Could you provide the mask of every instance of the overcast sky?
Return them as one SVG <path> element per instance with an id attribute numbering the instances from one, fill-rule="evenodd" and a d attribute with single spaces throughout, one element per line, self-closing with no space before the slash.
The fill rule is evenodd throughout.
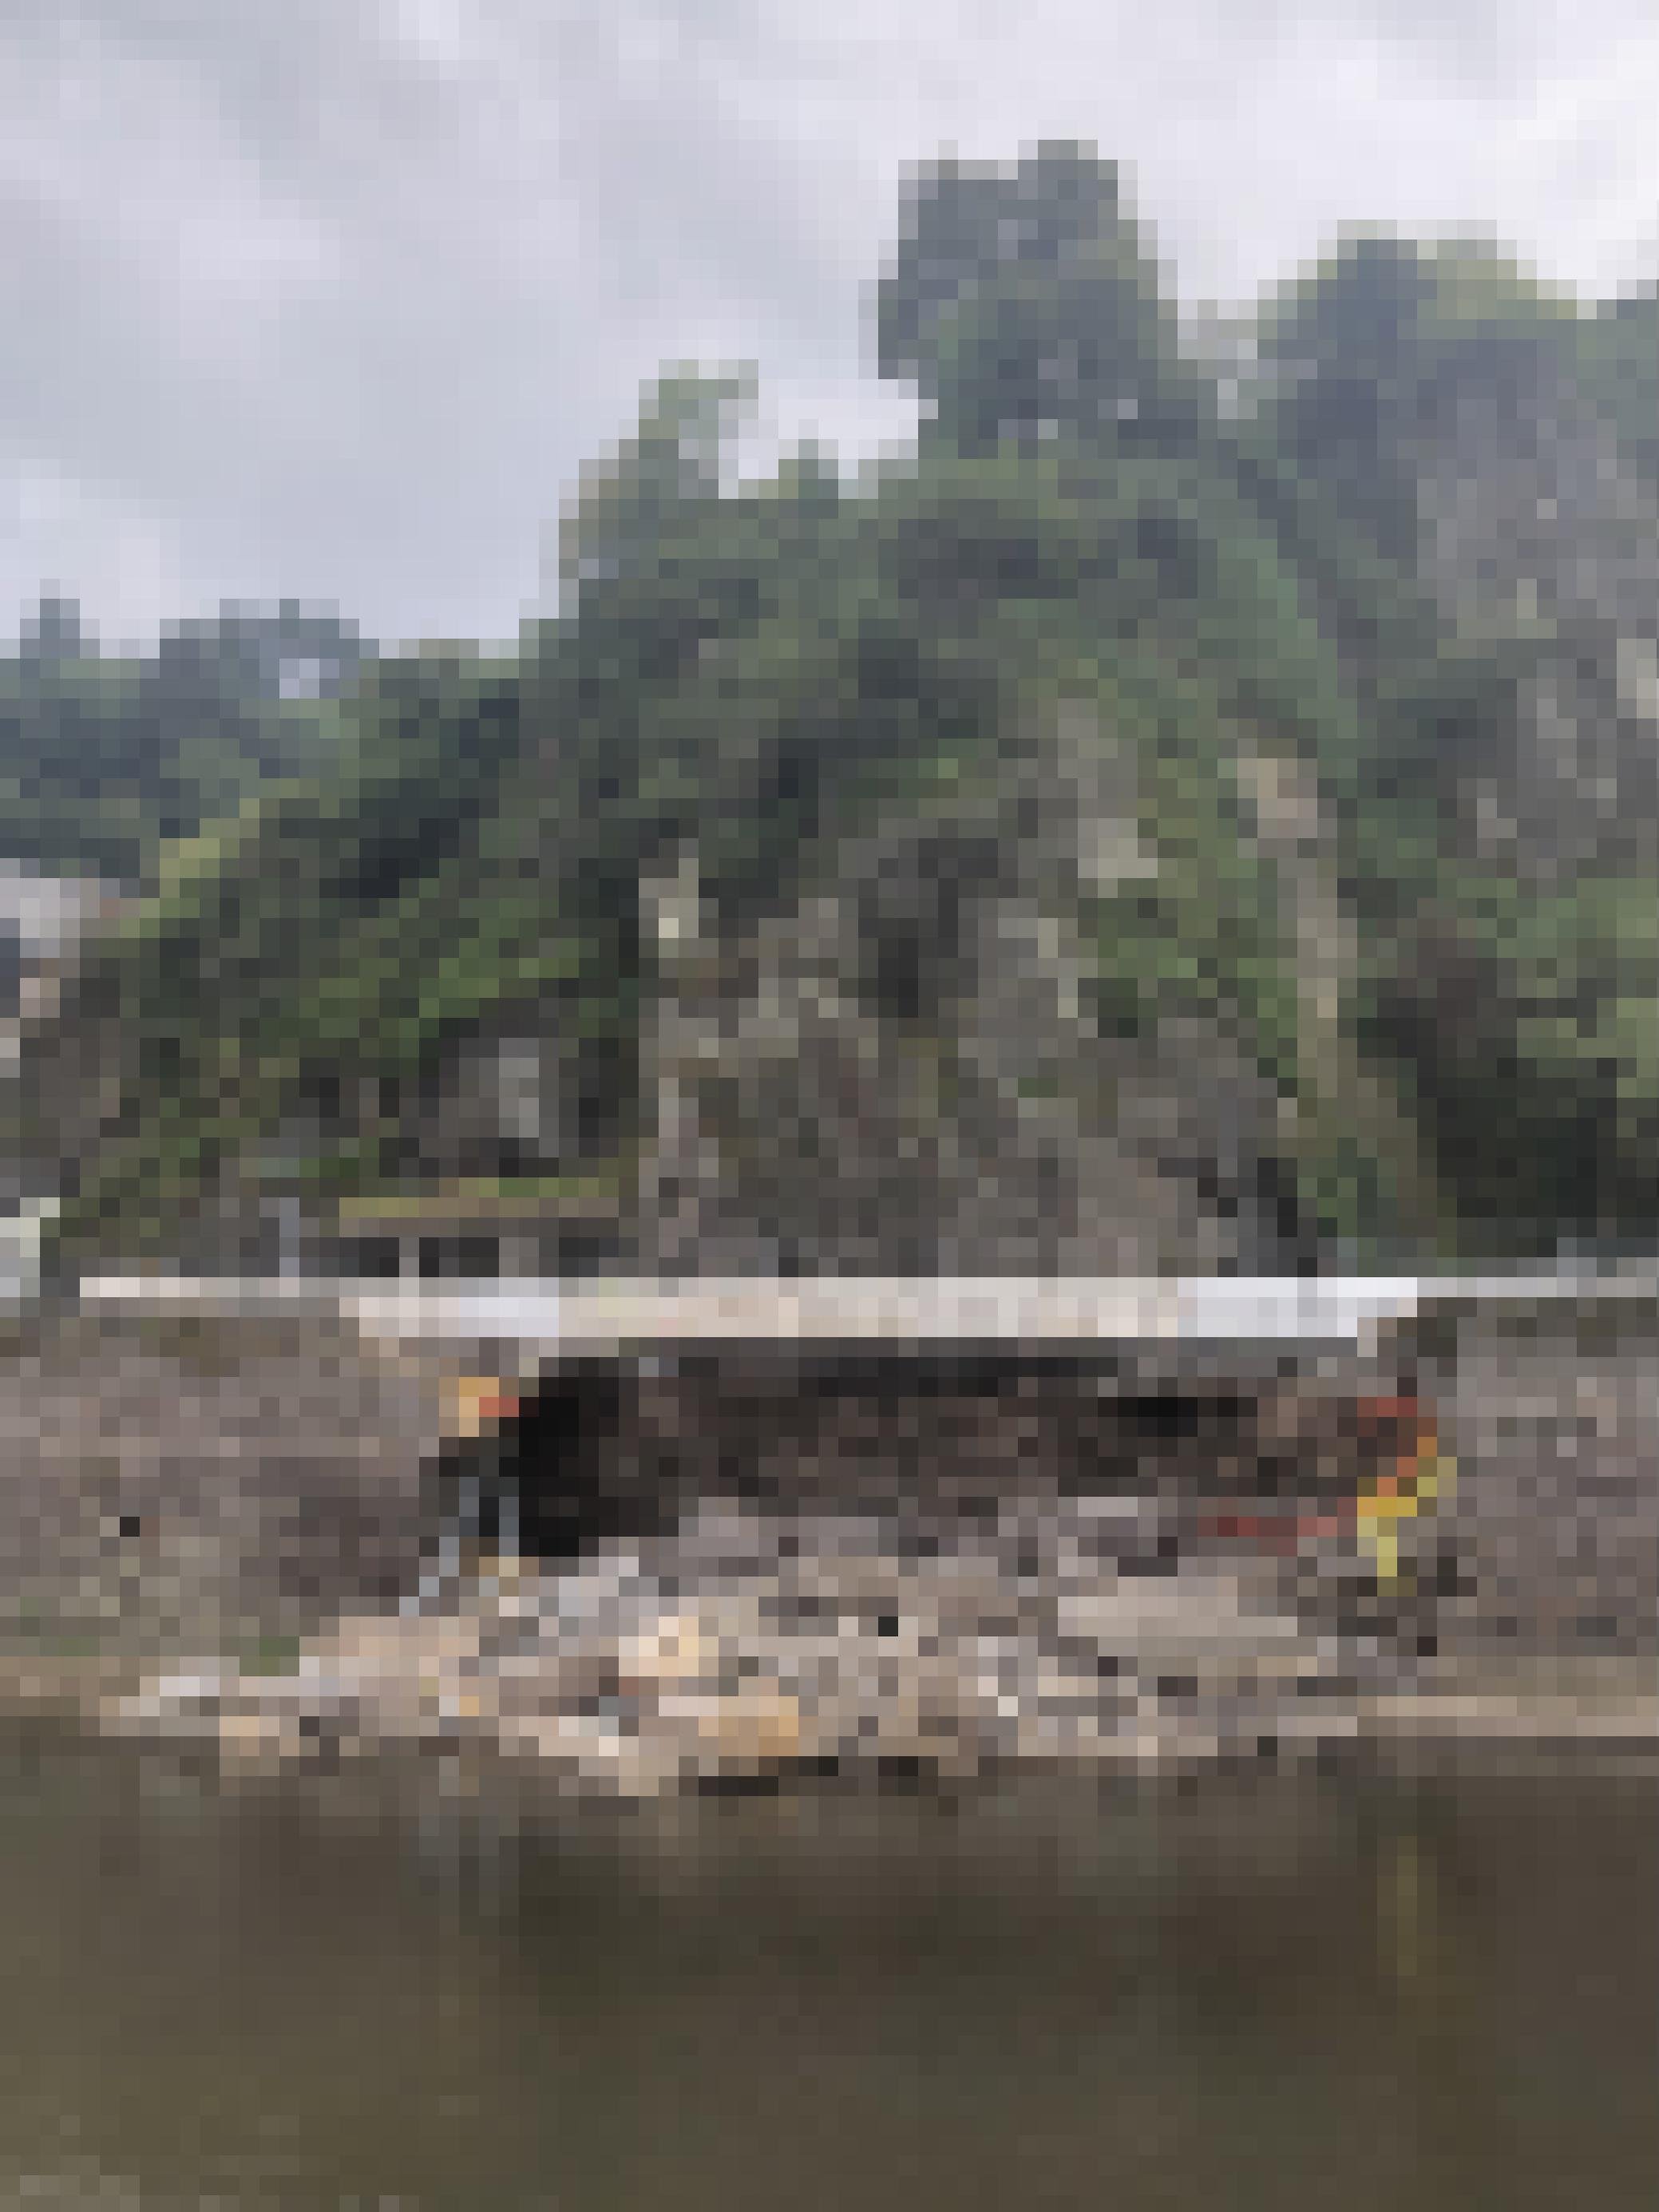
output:
<path id="1" fill-rule="evenodd" d="M 641 382 L 666 360 L 754 361 L 772 434 L 816 434 L 850 454 L 903 433 L 909 410 L 867 376 L 867 289 L 894 227 L 904 168 L 950 144 L 969 158 L 1010 158 L 1041 137 L 1084 137 L 1127 165 L 1141 210 L 1188 300 L 1242 297 L 1307 258 L 1346 222 L 1498 230 L 1548 271 L 1601 293 L 1659 271 L 1659 15 L 1641 0 L 0 0 L 0 629 L 11 629 L 47 582 L 74 594 L 112 645 L 233 599 L 334 605 L 377 637 L 512 637 L 541 589 L 548 529 L 582 463 L 630 427 Z"/>

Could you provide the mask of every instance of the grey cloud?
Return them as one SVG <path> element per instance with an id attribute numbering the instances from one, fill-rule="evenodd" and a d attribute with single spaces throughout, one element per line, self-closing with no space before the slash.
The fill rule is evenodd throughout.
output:
<path id="1" fill-rule="evenodd" d="M 380 634 L 509 635 L 536 588 L 542 538 L 581 462 L 627 428 L 641 383 L 665 359 L 757 360 L 781 434 L 808 423 L 854 448 L 902 427 L 906 402 L 869 384 L 860 324 L 906 165 L 954 140 L 967 155 L 1010 156 L 1041 136 L 1089 137 L 1127 161 L 1161 250 L 1198 295 L 1245 293 L 1362 214 L 1415 224 L 1496 220 L 1522 244 L 1599 283 L 1637 248 L 1658 50 L 1636 4 L 1581 9 L 1568 36 L 1544 7 L 1460 0 L 1192 0 L 1154 12 L 1090 0 L 1030 0 L 1018 11 L 965 0 L 843 0 L 833 11 L 729 0 L 15 0 L 0 15 L 0 460 L 22 489 L 0 509 L 0 605 L 16 611 L 50 574 L 113 631 L 149 622 L 167 591 L 191 613 L 223 596 L 331 598 Z"/>

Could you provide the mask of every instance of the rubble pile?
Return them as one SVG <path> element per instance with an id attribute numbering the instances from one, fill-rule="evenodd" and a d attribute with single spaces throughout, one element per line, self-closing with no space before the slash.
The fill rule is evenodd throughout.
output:
<path id="1" fill-rule="evenodd" d="M 1314 1634 L 1285 1605 L 1284 1571 L 1272 1561 L 1174 1559 L 1126 1537 L 1124 1500 L 1005 1509 L 993 1522 L 923 1541 L 870 1518 L 769 1516 L 727 1507 L 703 1509 L 669 1537 L 609 1546 L 562 1572 L 493 1561 L 447 1578 L 396 1613 L 354 1617 L 305 1647 L 291 1673 L 252 1676 L 223 1665 L 165 1676 L 112 1703 L 105 1717 L 119 1730 L 205 1742 L 234 1765 L 337 1762 L 401 1745 L 471 1749 L 533 1767 L 569 1790 L 640 1796 L 720 1779 L 811 1771 L 966 1775 L 1012 1763 L 1148 1766 L 1304 1751 L 1353 1734 L 1361 1673 L 1381 1673 L 1380 1655 Z"/>

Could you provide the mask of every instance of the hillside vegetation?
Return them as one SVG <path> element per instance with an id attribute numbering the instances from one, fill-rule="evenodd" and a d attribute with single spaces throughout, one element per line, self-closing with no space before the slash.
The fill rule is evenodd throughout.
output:
<path id="1" fill-rule="evenodd" d="M 735 486 L 726 460 L 750 395 L 740 380 L 672 373 L 564 520 L 561 608 L 503 659 L 440 649 L 343 665 L 332 696 L 300 705 L 70 653 L 0 685 L 0 753 L 21 851 L 122 867 L 147 895 L 32 1052 L 22 1142 L 58 1161 L 68 1249 L 167 1249 L 204 1204 L 407 1187 L 456 1164 L 441 1105 L 502 1040 L 545 1048 L 554 1107 L 463 1162 L 481 1174 L 611 1176 L 647 1262 L 960 1267 L 1247 1266 L 1651 1237 L 1659 1218 L 1659 300 L 1593 308 L 1550 292 L 1489 245 L 1354 236 L 1220 336 L 1185 332 L 1109 163 L 1054 145 L 1006 169 L 939 164 L 917 180 L 878 293 L 878 369 L 919 386 L 925 419 L 915 453 L 850 478 L 812 449 Z"/>

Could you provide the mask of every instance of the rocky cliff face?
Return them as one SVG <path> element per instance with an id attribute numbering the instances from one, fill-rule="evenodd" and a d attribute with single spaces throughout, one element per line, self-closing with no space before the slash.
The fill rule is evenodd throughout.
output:
<path id="1" fill-rule="evenodd" d="M 1418 422 L 1412 452 L 1422 528 L 1422 571 L 1454 628 L 1480 637 L 1505 639 L 1521 649 L 1525 668 L 1511 744 L 1477 767 L 1464 786 L 1472 846 L 1541 887 L 1589 869 L 1649 864 L 1659 852 L 1659 504 L 1621 457 L 1615 433 L 1541 353 L 1491 377 L 1466 376 Z"/>
<path id="2" fill-rule="evenodd" d="M 665 916 L 659 890 L 659 988 L 647 1027 L 645 1058 L 648 1136 L 641 1196 L 642 1258 L 662 1266 L 963 1273 L 1248 1271 L 1284 1264 L 1293 1231 L 1276 1204 L 1286 1139 L 1286 1102 L 1223 1025 L 1170 1013 L 1133 1036 L 1115 1035 L 1101 1019 L 1082 916 L 1099 888 L 1155 878 L 1158 864 L 1108 744 L 1080 745 L 1063 712 L 1043 734 L 1041 754 L 1009 763 L 1008 784 L 988 814 L 889 830 L 848 854 L 837 879 L 796 908 L 733 937 L 698 910 L 693 855 L 683 858 Z"/>

